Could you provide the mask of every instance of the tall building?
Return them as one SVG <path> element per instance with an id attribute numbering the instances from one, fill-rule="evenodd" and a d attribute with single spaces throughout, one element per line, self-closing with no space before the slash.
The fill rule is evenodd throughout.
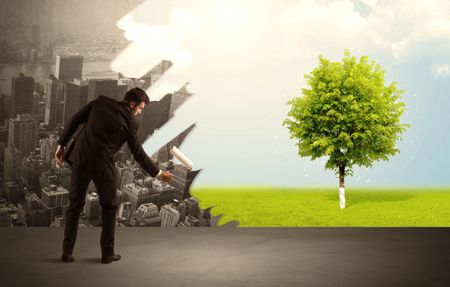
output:
<path id="1" fill-rule="evenodd" d="M 40 98 L 37 105 L 39 106 L 37 107 L 38 111 L 37 113 L 39 116 L 39 122 L 45 122 L 45 121 L 46 103 L 45 98 Z"/>
<path id="2" fill-rule="evenodd" d="M 6 106 L 6 100 L 7 96 L 3 94 L 0 93 L 0 126 L 3 126 L 5 123 L 5 119 L 7 118 L 6 113 L 7 110 L 9 110 L 9 107 Z"/>
<path id="3" fill-rule="evenodd" d="M 25 186 L 31 191 L 36 192 L 40 195 L 40 184 L 39 180 L 42 173 L 50 168 L 50 164 L 45 162 L 36 152 L 32 152 L 31 154 L 23 159 L 21 167 L 21 179 Z"/>
<path id="4" fill-rule="evenodd" d="M 50 210 L 51 214 L 51 218 L 54 218 L 55 216 L 59 216 L 63 215 L 63 209 L 69 205 L 69 191 L 63 187 L 54 185 L 50 185 L 42 188 L 41 193 L 41 201 L 44 206 Z"/>
<path id="5" fill-rule="evenodd" d="M 56 128 L 58 122 L 62 124 L 62 115 L 63 111 L 61 102 L 64 102 L 64 98 L 65 86 L 63 82 L 57 79 L 53 75 L 49 75 L 51 76 L 46 80 L 45 90 L 46 94 L 46 99 L 45 116 L 44 123 L 51 129 Z"/>
<path id="6" fill-rule="evenodd" d="M 162 206 L 160 211 L 161 221 L 161 227 L 175 227 L 177 224 L 180 218 L 180 212 L 176 209 L 170 204 L 167 204 Z"/>
<path id="7" fill-rule="evenodd" d="M 146 140 L 148 136 L 153 134 L 155 130 L 160 128 L 163 125 L 169 120 L 169 116 L 172 99 L 172 94 L 166 94 L 161 100 L 157 101 L 150 101 L 147 108 L 142 112 L 142 122 L 146 124 L 140 126 L 138 133 L 139 137 L 142 143 Z"/>
<path id="8" fill-rule="evenodd" d="M 51 209 L 42 204 L 42 203 L 35 193 L 25 193 L 25 201 L 21 201 L 18 205 L 18 215 L 22 221 L 25 221 L 27 226 L 46 227 L 50 226 L 51 222 Z"/>
<path id="9" fill-rule="evenodd" d="M 128 84 L 121 82 L 119 82 L 117 86 L 116 96 L 115 98 L 117 101 L 121 101 L 125 95 L 129 88 Z"/>
<path id="10" fill-rule="evenodd" d="M 139 79 L 141 79 L 145 80 L 145 85 L 144 83 L 143 89 L 146 89 L 152 85 L 158 80 L 159 80 L 164 73 L 172 66 L 172 62 L 168 60 L 162 60 L 159 64 L 154 67 L 146 74 Z"/>
<path id="11" fill-rule="evenodd" d="M 71 170 L 69 167 L 65 166 L 53 165 L 52 167 L 42 172 L 39 180 L 40 186 L 41 188 L 52 185 L 60 186 L 68 190 L 70 189 L 70 184 Z"/>
<path id="12" fill-rule="evenodd" d="M 130 165 L 128 161 L 127 163 L 124 167 L 120 166 L 119 167 L 119 173 L 118 178 L 120 178 L 119 184 L 117 185 L 121 190 L 126 185 L 134 182 L 135 178 L 140 175 L 141 175 L 141 171 L 139 167 L 131 165 Z"/>
<path id="13" fill-rule="evenodd" d="M 9 127 L 7 124 L 5 125 L 0 126 L 0 147 L 2 147 L 2 149 L 0 149 L 0 151 L 7 145 L 8 139 L 8 131 Z"/>
<path id="14" fill-rule="evenodd" d="M 56 149 L 57 145 L 58 135 L 54 133 L 50 133 L 48 137 L 40 139 L 39 140 L 38 144 L 40 151 L 40 156 L 46 163 L 50 163 L 54 160 L 54 156 Z"/>
<path id="15" fill-rule="evenodd" d="M 200 225 L 200 221 L 196 218 L 192 216 L 188 215 L 185 218 L 184 222 L 185 226 L 190 227 L 199 227 Z"/>
<path id="16" fill-rule="evenodd" d="M 149 218 L 154 217 L 159 215 L 158 209 L 156 205 L 152 203 L 144 203 L 146 204 L 141 204 L 137 210 L 136 213 L 137 216 L 143 218 Z"/>
<path id="17" fill-rule="evenodd" d="M 41 100 L 40 102 L 40 97 L 39 93 L 35 92 L 33 92 L 32 112 L 30 112 L 34 115 L 39 115 L 40 113 L 40 106 Z"/>
<path id="18" fill-rule="evenodd" d="M 138 206 L 142 204 L 149 203 L 153 203 L 157 205 L 159 204 L 160 195 L 150 188 L 146 187 L 139 186 L 134 183 L 130 183 L 123 187 L 123 201 L 127 201 L 131 203 L 132 207 L 132 210 L 136 210 Z"/>
<path id="19" fill-rule="evenodd" d="M 34 84 L 34 80 L 32 77 L 26 76 L 22 73 L 19 73 L 17 76 L 12 78 L 11 93 L 11 106 L 10 117 L 14 117 L 18 114 L 30 113 L 31 115 L 33 112 L 33 100 Z"/>
<path id="20" fill-rule="evenodd" d="M 88 83 L 88 99 L 87 101 L 88 103 L 96 99 L 99 95 L 103 95 L 111 98 L 116 99 L 118 83 L 118 81 L 114 79 L 90 79 Z"/>
<path id="21" fill-rule="evenodd" d="M 12 96 L 6 96 L 4 99 L 4 108 L 5 116 L 7 119 L 11 117 L 12 113 Z"/>
<path id="22" fill-rule="evenodd" d="M 48 41 L 50 42 L 44 43 L 41 47 L 42 53 L 42 57 L 45 61 L 49 61 L 53 60 L 53 55 L 54 45 L 53 41 Z"/>
<path id="23" fill-rule="evenodd" d="M 35 147 L 37 139 L 38 127 L 38 123 L 37 116 L 32 116 L 29 114 L 19 114 L 16 118 L 9 118 L 8 145 L 13 145 L 21 152 L 24 157 L 28 156 L 31 152 L 35 150 Z"/>
<path id="24" fill-rule="evenodd" d="M 56 55 L 55 75 L 57 79 L 63 82 L 69 82 L 76 78 L 81 78 L 82 76 L 83 57 L 79 55 L 72 55 L 64 56 L 58 55 L 57 57 Z"/>
<path id="25" fill-rule="evenodd" d="M 156 205 L 152 203 L 146 203 L 141 205 L 140 205 L 136 212 L 135 217 L 134 215 L 130 221 L 133 227 L 134 226 L 161 226 L 161 218 L 159 214 L 158 209 Z"/>
<path id="26" fill-rule="evenodd" d="M 200 214 L 200 212 L 199 203 L 197 199 L 193 197 L 192 197 L 184 200 L 185 203 L 187 208 L 187 216 L 191 216 L 198 219 Z"/>
<path id="27" fill-rule="evenodd" d="M 177 191 L 179 195 L 177 198 L 182 199 L 189 198 L 190 196 L 190 187 L 192 184 L 195 178 L 201 170 L 191 171 L 189 171 L 186 167 L 181 164 L 176 164 L 174 169 L 173 172 L 173 176 L 170 185 L 174 187 Z"/>
<path id="28" fill-rule="evenodd" d="M 123 221 L 128 222 L 129 222 L 133 212 L 131 203 L 129 202 L 121 202 L 118 213 L 118 217 L 122 219 Z"/>
<path id="29" fill-rule="evenodd" d="M 173 93 L 172 99 L 171 102 L 169 114 L 169 118 L 173 117 L 174 115 L 175 110 L 177 110 L 188 98 L 192 96 L 192 93 L 187 90 L 187 87 L 188 83 L 187 83 L 177 91 Z"/>
<path id="30" fill-rule="evenodd" d="M 43 188 L 52 185 L 58 186 L 60 183 L 58 177 L 55 173 L 53 168 L 52 168 L 43 172 L 40 177 L 39 182 L 41 188 Z"/>
<path id="31" fill-rule="evenodd" d="M 66 89 L 64 103 L 64 118 L 63 122 L 65 126 L 72 116 L 80 110 L 87 103 L 88 89 L 88 81 L 80 79 L 75 79 L 74 82 L 70 82 L 66 84 Z"/>
<path id="32" fill-rule="evenodd" d="M 4 183 L 4 195 L 8 202 L 10 202 L 16 204 L 23 199 L 24 195 L 23 187 L 20 183 L 12 181 L 9 181 Z"/>
<path id="33" fill-rule="evenodd" d="M 61 166 L 57 165 L 53 167 L 56 175 L 57 175 L 59 183 L 61 186 L 67 189 L 71 188 L 70 187 L 71 169 L 67 166 Z"/>
<path id="34" fill-rule="evenodd" d="M 5 148 L 4 153 L 4 164 L 3 181 L 6 182 L 11 181 L 15 181 L 20 175 L 20 169 L 22 161 L 22 153 L 13 145 L 9 145 Z"/>
<path id="35" fill-rule="evenodd" d="M 83 212 L 89 221 L 90 222 L 96 221 L 99 219 L 101 211 L 98 194 L 94 192 L 87 194 L 86 199 L 86 203 L 84 207 Z"/>

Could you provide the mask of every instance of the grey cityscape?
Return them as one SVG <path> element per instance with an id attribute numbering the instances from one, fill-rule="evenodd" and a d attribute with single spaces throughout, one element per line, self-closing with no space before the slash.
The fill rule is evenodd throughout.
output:
<path id="1" fill-rule="evenodd" d="M 116 27 L 110 29 L 119 16 L 142 1 L 92 1 L 91 6 L 114 2 L 124 9 L 100 23 L 94 23 L 99 28 L 86 34 L 86 29 L 76 29 L 88 24 L 77 21 L 64 21 L 64 17 L 72 13 L 79 13 L 87 3 L 72 6 L 63 1 L 45 1 L 5 1 L 1 8 L 0 37 L 0 226 L 63 226 L 69 202 L 70 167 L 57 165 L 54 156 L 59 136 L 67 123 L 78 110 L 101 94 L 120 101 L 128 89 L 135 87 L 146 89 L 152 85 L 170 69 L 172 61 L 165 59 L 140 78 L 128 78 L 109 69 L 108 63 L 127 43 Z M 154 226 L 169 227 L 198 227 L 211 226 L 210 208 L 201 209 L 197 198 L 191 196 L 190 187 L 201 170 L 190 170 L 182 164 L 175 163 L 170 151 L 173 146 L 178 148 L 196 125 L 192 124 L 181 133 L 154 153 L 150 158 L 163 170 L 169 170 L 174 174 L 169 184 L 151 177 L 135 161 L 126 144 L 118 152 L 115 159 L 117 192 L 120 202 L 117 219 L 117 226 L 134 227 Z M 168 92 L 160 101 L 151 101 L 139 118 L 142 122 L 138 137 L 142 143 L 172 118 L 176 110 L 193 95 L 189 90 L 186 83 L 177 90 Z M 101 209 L 95 185 L 91 181 L 79 226 L 101 226 Z M 108 29 L 116 32 L 104 33 Z"/>

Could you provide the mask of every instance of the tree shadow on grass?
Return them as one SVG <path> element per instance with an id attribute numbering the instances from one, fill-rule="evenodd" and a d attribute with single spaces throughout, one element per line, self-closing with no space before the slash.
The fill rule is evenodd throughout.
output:
<path id="1" fill-rule="evenodd" d="M 370 192 L 357 192 L 359 191 L 354 192 L 348 191 L 346 194 L 346 207 L 348 207 L 360 203 L 375 203 L 392 202 L 405 201 L 409 200 L 415 196 L 408 194 L 395 193 L 383 192 L 376 192 L 378 191 Z M 334 194 L 328 194 L 324 196 L 327 200 L 339 202 L 338 191 Z"/>

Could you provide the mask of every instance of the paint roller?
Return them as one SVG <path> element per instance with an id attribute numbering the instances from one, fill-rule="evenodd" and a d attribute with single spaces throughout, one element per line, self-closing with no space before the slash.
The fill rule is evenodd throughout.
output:
<path id="1" fill-rule="evenodd" d="M 191 170 L 193 166 L 193 163 L 175 146 L 174 145 L 170 151 L 170 152 L 177 160 L 181 162 L 183 166 L 184 166 L 189 170 Z"/>

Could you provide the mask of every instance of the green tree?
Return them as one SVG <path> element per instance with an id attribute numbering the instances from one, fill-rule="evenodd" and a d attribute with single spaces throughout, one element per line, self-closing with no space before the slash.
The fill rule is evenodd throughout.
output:
<path id="1" fill-rule="evenodd" d="M 400 123 L 400 118 L 405 109 L 405 104 L 400 101 L 404 91 L 397 88 L 397 82 L 385 83 L 385 77 L 386 71 L 374 61 L 365 56 L 360 57 L 359 61 L 351 54 L 349 50 L 345 50 L 342 62 L 333 62 L 319 55 L 319 65 L 310 73 L 305 76 L 309 88 L 302 88 L 302 95 L 287 102 L 291 107 L 287 117 L 282 124 L 290 130 L 290 137 L 297 140 L 298 154 L 303 157 L 308 156 L 313 160 L 325 156 L 329 157 L 324 169 L 334 170 L 339 177 L 339 189 L 340 207 L 345 208 L 345 176 L 353 174 L 352 169 L 354 165 L 371 167 L 374 161 L 381 160 L 387 161 L 389 157 L 399 152 L 395 142 L 401 139 L 401 135 L 409 125 Z"/>

